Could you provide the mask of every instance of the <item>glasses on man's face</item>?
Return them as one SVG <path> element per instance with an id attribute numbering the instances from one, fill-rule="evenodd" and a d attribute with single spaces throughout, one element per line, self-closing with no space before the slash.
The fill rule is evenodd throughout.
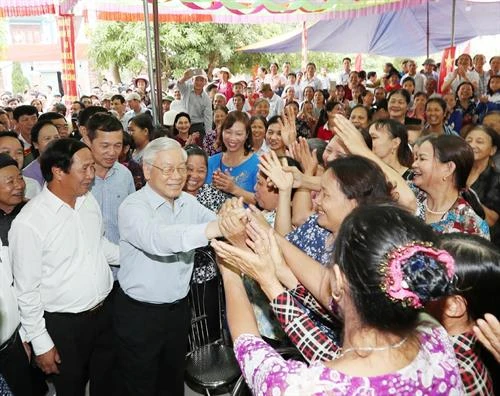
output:
<path id="1" fill-rule="evenodd" d="M 164 168 L 159 167 L 151 163 L 147 163 L 151 166 L 161 171 L 162 175 L 168 177 L 173 176 L 174 173 L 177 169 L 177 173 L 181 176 L 186 176 L 187 172 L 187 166 L 185 165 L 181 165 L 177 167 L 169 166 L 168 166 Z"/>

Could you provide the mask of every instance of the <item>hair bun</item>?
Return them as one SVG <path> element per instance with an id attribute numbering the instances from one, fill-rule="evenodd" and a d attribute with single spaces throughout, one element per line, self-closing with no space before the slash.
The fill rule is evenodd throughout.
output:
<path id="1" fill-rule="evenodd" d="M 454 273 L 454 261 L 450 254 L 443 250 L 438 250 L 432 247 L 432 243 L 424 242 L 413 242 L 404 246 L 398 247 L 387 254 L 386 260 L 382 265 L 381 272 L 384 274 L 382 288 L 389 298 L 406 306 L 418 309 L 423 307 L 429 300 L 450 294 L 452 290 L 452 280 Z"/>
<path id="2" fill-rule="evenodd" d="M 445 267 L 439 256 L 430 255 L 424 252 L 418 252 L 408 258 L 406 263 L 402 266 L 402 270 L 409 289 L 413 291 L 419 298 L 423 306 L 429 301 L 451 294 L 453 288 L 452 283 L 452 278 L 449 277 Z"/>

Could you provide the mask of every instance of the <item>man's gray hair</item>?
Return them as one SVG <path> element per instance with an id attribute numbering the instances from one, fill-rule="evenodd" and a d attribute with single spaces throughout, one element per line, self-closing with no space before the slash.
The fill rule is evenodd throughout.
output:
<path id="1" fill-rule="evenodd" d="M 158 153 L 162 151 L 171 150 L 181 150 L 182 154 L 184 160 L 187 160 L 187 153 L 182 147 L 179 142 L 173 139 L 165 137 L 161 137 L 153 140 L 145 147 L 143 157 L 143 162 L 149 164 L 153 164 L 155 160 Z"/>

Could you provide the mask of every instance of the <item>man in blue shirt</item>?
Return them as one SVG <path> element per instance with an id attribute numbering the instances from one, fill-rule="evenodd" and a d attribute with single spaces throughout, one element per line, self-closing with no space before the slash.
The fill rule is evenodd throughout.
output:
<path id="1" fill-rule="evenodd" d="M 147 184 L 140 190 L 127 197 L 119 208 L 118 221 L 120 236 L 120 268 L 118 278 L 120 286 L 115 296 L 114 323 L 117 335 L 117 358 L 116 375 L 117 395 L 184 395 L 184 367 L 190 318 L 187 296 L 193 267 L 195 249 L 207 245 L 209 240 L 222 235 L 215 214 L 197 202 L 196 198 L 182 191 L 187 176 L 186 153 L 177 141 L 167 138 L 159 138 L 146 145 L 143 160 L 143 169 Z"/>
<path id="2" fill-rule="evenodd" d="M 98 113 L 89 118 L 86 126 L 88 139 L 90 143 L 90 148 L 95 161 L 95 177 L 91 187 L 91 192 L 99 204 L 103 218 L 105 230 L 105 237 L 114 244 L 119 244 L 118 218 L 118 208 L 127 196 L 136 190 L 131 172 L 123 165 L 117 161 L 123 146 L 123 135 L 121 122 L 112 115 L 105 113 Z M 111 267 L 115 281 L 119 267 Z"/>

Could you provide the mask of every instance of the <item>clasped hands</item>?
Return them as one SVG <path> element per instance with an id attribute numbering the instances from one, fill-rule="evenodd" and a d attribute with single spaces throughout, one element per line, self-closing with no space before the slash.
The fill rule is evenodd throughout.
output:
<path id="1" fill-rule="evenodd" d="M 245 274 L 259 283 L 263 289 L 281 287 L 277 274 L 279 268 L 286 265 L 272 228 L 267 223 L 256 207 L 244 209 L 242 199 L 234 198 L 226 201 L 219 213 L 219 225 L 221 232 L 229 243 L 213 240 L 211 244 L 218 256 L 219 268 L 224 279 Z"/>

